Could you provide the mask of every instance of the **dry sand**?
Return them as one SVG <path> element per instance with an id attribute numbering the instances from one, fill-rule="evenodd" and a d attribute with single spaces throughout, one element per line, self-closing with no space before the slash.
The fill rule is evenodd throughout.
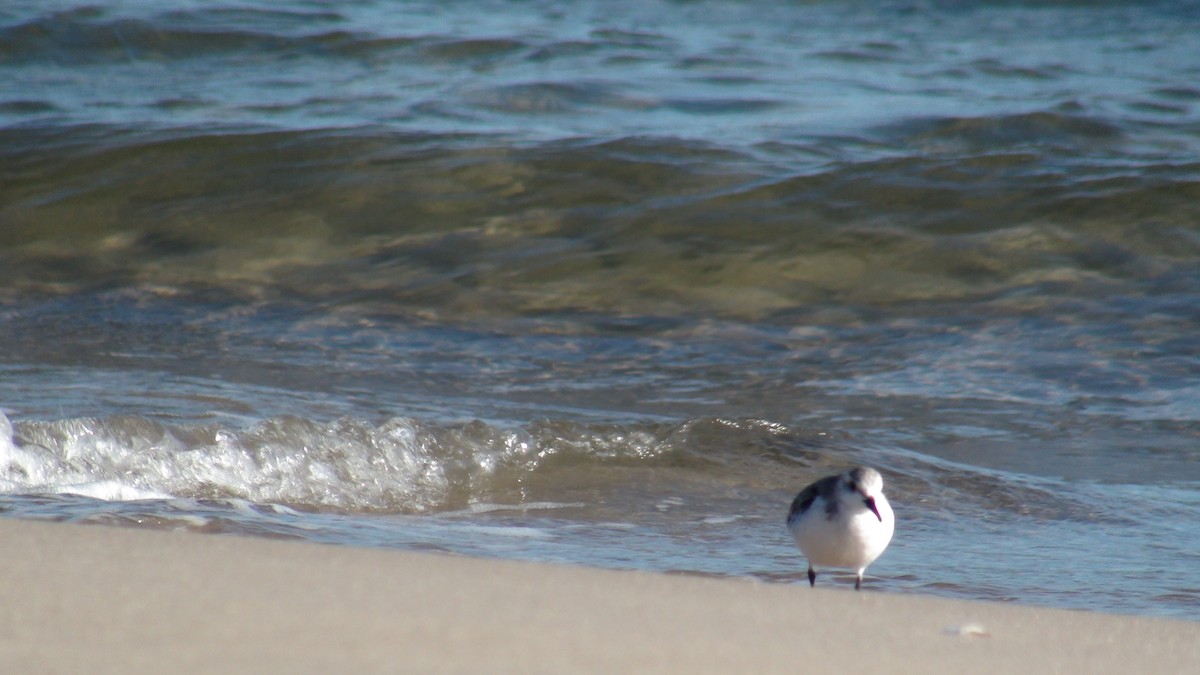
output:
<path id="1" fill-rule="evenodd" d="M 522 563 L 223 536 L 0 520 L 2 616 L 0 623 L 0 673 L 104 673 L 631 672 L 1022 673 L 1200 673 L 1200 623 L 1139 618 L 871 592 Z M 988 634 L 952 634 L 971 626 Z"/>

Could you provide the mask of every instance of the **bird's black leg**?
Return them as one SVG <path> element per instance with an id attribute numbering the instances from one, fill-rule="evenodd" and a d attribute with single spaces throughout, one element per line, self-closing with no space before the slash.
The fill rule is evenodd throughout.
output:
<path id="1" fill-rule="evenodd" d="M 810 583 L 810 587 L 815 587 L 815 582 L 816 574 L 814 570 L 811 565 L 809 565 L 807 573 Z"/>
<path id="2" fill-rule="evenodd" d="M 862 574 L 860 573 L 859 573 L 856 578 L 855 590 L 857 591 L 861 589 L 862 578 Z"/>

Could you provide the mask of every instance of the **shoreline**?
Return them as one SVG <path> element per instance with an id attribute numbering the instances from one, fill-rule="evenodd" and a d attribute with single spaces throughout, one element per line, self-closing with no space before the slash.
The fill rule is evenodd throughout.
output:
<path id="1" fill-rule="evenodd" d="M 1186 672 L 1200 661 L 1200 623 L 942 598 L 629 571 L 621 571 L 216 535 L 1 519 L 3 617 L 0 621 L 0 663 L 7 672 L 180 673 L 253 672 L 809 672 L 822 669 L 870 673 L 959 672 Z"/>

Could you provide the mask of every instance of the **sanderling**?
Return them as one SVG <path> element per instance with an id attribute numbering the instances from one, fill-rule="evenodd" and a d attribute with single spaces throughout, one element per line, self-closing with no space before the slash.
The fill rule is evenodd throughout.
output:
<path id="1" fill-rule="evenodd" d="M 855 590 L 860 589 L 864 571 L 888 546 L 894 532 L 894 514 L 883 492 L 883 479 L 879 472 L 870 467 L 856 467 L 839 475 L 827 476 L 804 488 L 793 501 L 787 519 L 787 525 L 797 545 L 808 561 L 808 576 L 811 586 L 815 586 L 815 566 L 854 569 L 857 575 Z"/>

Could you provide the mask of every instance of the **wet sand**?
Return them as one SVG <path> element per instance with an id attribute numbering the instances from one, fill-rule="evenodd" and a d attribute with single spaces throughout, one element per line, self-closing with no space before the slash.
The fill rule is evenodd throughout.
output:
<path id="1" fill-rule="evenodd" d="M 592 569 L 223 536 L 7 520 L 0 520 L 2 611 L 0 615 L 0 661 L 5 672 L 175 673 L 484 672 L 838 672 L 903 673 L 961 672 L 1184 673 L 1200 662 L 1200 624 L 1195 623 L 842 589 Z"/>

